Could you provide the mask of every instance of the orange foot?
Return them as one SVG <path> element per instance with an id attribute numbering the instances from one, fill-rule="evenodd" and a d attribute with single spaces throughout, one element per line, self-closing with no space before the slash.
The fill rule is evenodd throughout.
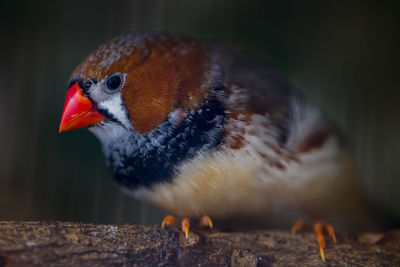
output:
<path id="1" fill-rule="evenodd" d="M 202 228 L 205 227 L 213 228 L 213 224 L 211 219 L 209 216 L 203 215 L 205 216 L 200 217 L 199 221 L 198 226 Z M 165 217 L 161 225 L 161 226 L 164 230 L 165 226 L 167 226 L 171 225 L 175 226 L 179 226 L 179 221 L 177 221 L 174 217 L 170 215 Z M 190 225 L 190 218 L 186 217 L 182 219 L 181 226 L 182 230 L 185 234 L 185 237 L 188 238 Z"/>
<path id="2" fill-rule="evenodd" d="M 326 244 L 324 236 L 324 231 L 327 232 L 332 239 L 335 244 L 336 242 L 336 238 L 333 226 L 331 224 L 323 222 L 322 220 L 318 219 L 317 219 L 313 225 L 314 231 L 316 235 L 319 246 L 321 258 L 324 263 L 325 261 L 325 256 L 324 249 L 326 246 Z M 305 230 L 310 229 L 312 228 L 301 220 L 299 220 L 293 225 L 292 230 L 292 234 L 294 234 L 299 230 Z"/>

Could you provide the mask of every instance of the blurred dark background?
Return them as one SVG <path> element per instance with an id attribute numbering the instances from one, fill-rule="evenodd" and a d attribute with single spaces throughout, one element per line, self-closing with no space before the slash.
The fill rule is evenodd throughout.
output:
<path id="1" fill-rule="evenodd" d="M 58 1 L 2 0 L 0 7 L 0 220 L 63 220 L 106 223 L 160 223 L 164 213 L 124 195 L 113 182 L 109 172 L 104 165 L 100 145 L 97 139 L 84 129 L 58 134 L 58 128 L 69 74 L 86 56 L 102 42 L 121 33 L 142 30 L 165 30 L 183 33 L 190 36 L 230 43 L 247 54 L 279 69 L 303 92 L 320 104 L 346 134 L 351 152 L 360 173 L 360 184 L 366 194 L 383 214 L 398 222 L 400 218 L 400 166 L 399 47 L 399 14 L 394 2 L 361 3 L 346 1 L 228 1 L 207 0 L 195 1 L 181 0 L 111 1 L 107 0 L 87 1 Z"/>

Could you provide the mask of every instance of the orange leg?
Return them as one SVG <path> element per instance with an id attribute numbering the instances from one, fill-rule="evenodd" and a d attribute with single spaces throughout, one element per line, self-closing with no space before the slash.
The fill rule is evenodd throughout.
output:
<path id="1" fill-rule="evenodd" d="M 165 217 L 161 225 L 161 226 L 164 230 L 165 226 L 168 226 L 170 225 L 175 226 L 179 226 L 179 221 L 174 218 L 174 217 L 170 215 Z M 198 226 L 201 227 L 208 227 L 212 229 L 213 227 L 213 223 L 210 217 L 205 215 L 205 216 L 200 217 Z M 185 237 L 188 238 L 189 234 L 190 224 L 190 220 L 188 217 L 184 217 L 181 223 L 181 228 L 184 233 L 185 233 Z"/>
<path id="2" fill-rule="evenodd" d="M 325 262 L 325 256 L 324 249 L 326 246 L 325 239 L 323 235 L 323 227 L 322 223 L 318 221 L 319 222 L 314 223 L 314 231 L 316 235 L 319 246 L 320 252 L 321 257 L 324 262 Z"/>
<path id="3" fill-rule="evenodd" d="M 320 219 L 317 219 L 313 225 L 313 228 L 316 236 L 320 251 L 321 258 L 325 263 L 325 256 L 324 249 L 326 246 L 325 238 L 324 237 L 324 232 L 327 232 L 328 234 L 332 239 L 335 244 L 336 242 L 336 237 L 335 235 L 333 226 L 330 224 L 322 222 Z M 299 230 L 305 230 L 310 229 L 310 226 L 300 220 L 293 225 L 292 230 L 292 234 L 294 234 Z"/>
<path id="4" fill-rule="evenodd" d="M 161 226 L 164 230 L 165 226 L 173 225 L 171 226 L 179 226 L 179 221 L 175 219 L 175 217 L 169 215 L 164 218 L 162 223 Z M 188 238 L 190 225 L 190 219 L 186 217 L 182 220 L 181 224 L 181 228 L 184 233 L 185 233 L 185 237 Z"/>
<path id="5" fill-rule="evenodd" d="M 304 222 L 305 221 L 299 220 L 297 221 L 296 221 L 291 230 L 291 232 L 293 235 L 299 230 L 305 229 L 303 228 L 306 226 Z"/>
<path id="6" fill-rule="evenodd" d="M 179 222 L 172 216 L 169 215 L 165 217 L 162 222 L 161 226 L 164 230 L 165 226 L 173 225 L 174 226 L 178 226 L 179 224 Z"/>
<path id="7" fill-rule="evenodd" d="M 213 227 L 213 223 L 210 217 L 206 215 L 205 215 L 201 217 L 200 217 L 198 226 L 202 228 L 209 227 L 211 230 Z"/>
<path id="8" fill-rule="evenodd" d="M 185 234 L 186 239 L 188 238 L 189 232 L 190 222 L 189 218 L 185 217 L 182 221 L 181 226 L 182 230 Z"/>
<path id="9" fill-rule="evenodd" d="M 332 225 L 328 223 L 325 223 L 323 224 L 325 229 L 328 233 L 329 235 L 332 239 L 335 244 L 336 242 L 336 237 L 334 229 Z"/>

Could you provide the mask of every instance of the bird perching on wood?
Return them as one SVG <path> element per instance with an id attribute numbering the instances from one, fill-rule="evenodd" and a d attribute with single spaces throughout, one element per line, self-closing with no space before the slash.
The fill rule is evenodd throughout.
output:
<path id="1" fill-rule="evenodd" d="M 70 80 L 59 130 L 61 132 L 87 126 L 101 141 L 107 165 L 112 170 L 115 179 L 124 191 L 139 199 L 147 201 L 183 218 L 182 228 L 187 237 L 189 233 L 189 219 L 200 219 L 200 225 L 212 226 L 211 217 L 215 221 L 266 221 L 271 225 L 286 226 L 298 219 L 319 213 L 323 218 L 336 218 L 353 223 L 359 218 L 355 194 L 352 190 L 352 174 L 348 159 L 333 127 L 324 117 L 318 108 L 292 89 L 290 84 L 277 72 L 253 62 L 222 45 L 208 43 L 172 34 L 154 33 L 134 33 L 117 37 L 103 44 L 86 58 L 74 71 Z M 324 260 L 324 230 L 335 240 L 333 227 L 317 219 L 315 226 L 321 255 Z M 168 215 L 162 224 L 178 224 L 177 219 Z M 296 222 L 293 231 L 304 228 L 304 222 Z"/>

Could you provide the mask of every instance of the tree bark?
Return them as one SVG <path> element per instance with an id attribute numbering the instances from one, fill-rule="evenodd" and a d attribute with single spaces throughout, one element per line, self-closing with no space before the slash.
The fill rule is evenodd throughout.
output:
<path id="1" fill-rule="evenodd" d="M 123 225 L 101 225 L 65 222 L 12 222 L 2 221 L 0 225 L 0 266 L 40 265 L 51 266 L 94 266 L 98 265 L 117 266 L 126 265 L 135 266 L 274 266 L 325 265 L 320 259 L 318 246 L 313 233 L 301 233 L 294 235 L 284 231 L 230 232 L 223 232 L 216 230 L 206 230 L 193 229 L 187 240 L 178 228 L 171 228 L 164 230 L 157 226 Z M 362 265 L 366 266 L 395 265 L 400 266 L 400 230 L 383 233 L 365 233 L 360 235 L 344 234 L 337 234 L 338 242 L 334 245 L 327 237 L 326 258 L 326 264 L 333 265 Z"/>

